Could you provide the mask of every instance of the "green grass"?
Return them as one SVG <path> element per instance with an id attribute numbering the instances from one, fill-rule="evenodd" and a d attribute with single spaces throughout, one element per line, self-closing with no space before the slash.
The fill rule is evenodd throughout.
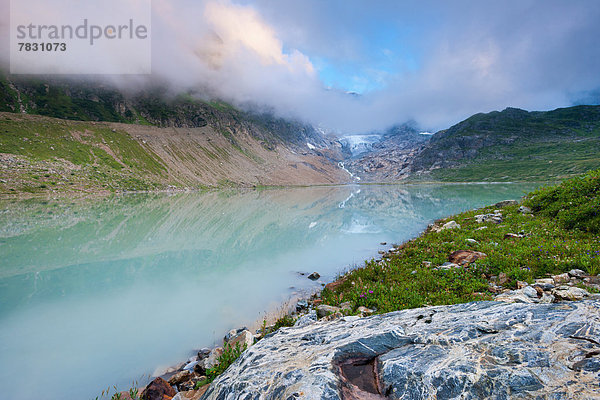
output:
<path id="1" fill-rule="evenodd" d="M 426 178 L 441 181 L 536 181 L 558 180 L 578 175 L 594 169 L 600 168 L 600 138 L 590 138 L 576 142 L 530 142 L 522 143 L 518 146 L 497 146 L 481 151 L 479 157 L 474 160 L 467 161 L 461 166 L 435 170 Z"/>
<path id="2" fill-rule="evenodd" d="M 421 176 L 415 176 L 419 180 L 460 181 L 526 181 L 531 180 L 546 181 L 571 177 L 600 167 L 600 106 L 578 106 L 545 112 L 527 112 L 523 110 L 512 109 L 484 114 L 477 114 L 432 137 L 428 145 L 416 158 L 414 162 L 417 170 L 426 172 Z M 429 171 L 434 165 L 447 167 Z"/>
<path id="3" fill-rule="evenodd" d="M 575 229 L 596 234 L 600 233 L 600 169 L 579 177 L 568 180 L 557 186 L 539 189 L 531 194 L 527 204 L 537 213 L 557 221 L 564 229 Z"/>
<path id="4" fill-rule="evenodd" d="M 159 174 L 166 170 L 155 155 L 151 154 L 125 132 L 112 129 L 106 126 L 83 123 L 73 123 L 65 121 L 35 121 L 4 118 L 0 122 L 0 152 L 26 156 L 36 160 L 49 160 L 60 158 L 71 162 L 77 165 L 83 165 L 97 161 L 119 171 L 123 166 L 113 157 L 106 152 L 101 146 L 105 146 L 111 149 L 126 166 L 140 170 Z M 74 135 L 75 130 L 81 134 L 81 140 L 77 140 Z"/>
<path id="5" fill-rule="evenodd" d="M 16 116 L 0 118 L 0 153 L 7 153 L 25 157 L 32 166 L 20 175 L 19 179 L 22 183 L 21 191 L 32 193 L 42 191 L 52 184 L 74 185 L 74 181 L 87 186 L 95 186 L 102 185 L 112 189 L 145 190 L 154 188 L 162 178 L 166 177 L 166 169 L 158 156 L 142 146 L 126 132 L 102 124 L 44 119 L 33 119 Z M 37 169 L 43 168 L 44 163 L 49 163 L 58 173 L 49 174 Z M 72 163 L 75 167 L 70 167 L 68 163 Z M 17 169 L 11 172 L 18 173 Z"/>
<path id="6" fill-rule="evenodd" d="M 19 112 L 19 106 L 17 93 L 11 88 L 8 81 L 4 75 L 0 73 L 0 111 L 9 112 Z"/>
<path id="7" fill-rule="evenodd" d="M 200 387 L 210 383 L 218 376 L 222 374 L 231 364 L 233 364 L 246 349 L 246 343 L 242 346 L 240 343 L 236 343 L 234 347 L 229 344 L 225 344 L 223 348 L 223 354 L 217 358 L 217 364 L 213 368 L 206 370 L 206 379 L 202 381 L 197 382 L 195 388 L 196 389 L 200 388 Z"/>
<path id="8" fill-rule="evenodd" d="M 493 212 L 493 207 L 462 213 L 444 220 L 455 220 L 462 228 L 437 232 L 429 231 L 402 246 L 399 252 L 379 264 L 373 260 L 366 262 L 364 267 L 352 271 L 343 277 L 343 283 L 335 290 L 324 289 L 321 295 L 325 304 L 336 305 L 349 300 L 355 309 L 361 305 L 375 310 L 379 313 L 424 306 L 452 304 L 492 298 L 492 294 L 487 291 L 489 277 L 503 273 L 509 278 L 508 286 L 515 287 L 517 281 L 532 282 L 536 278 L 567 271 L 576 267 L 592 274 L 600 273 L 600 237 L 598 233 L 597 200 L 599 171 L 594 171 L 581 178 L 575 178 L 557 187 L 545 188 L 531 194 L 526 203 L 534 207 L 536 215 L 521 214 L 516 206 L 509 206 L 502 209 L 504 221 L 498 225 L 491 223 L 478 224 L 473 217 L 477 214 Z M 468 267 L 446 271 L 432 269 L 447 261 L 450 253 L 457 250 L 473 250 L 486 253 L 487 257 Z M 504 239 L 505 233 L 526 233 L 526 237 L 518 239 Z M 475 245 L 469 244 L 465 239 L 474 239 L 479 242 Z M 432 267 L 423 266 L 424 261 L 432 262 Z"/>

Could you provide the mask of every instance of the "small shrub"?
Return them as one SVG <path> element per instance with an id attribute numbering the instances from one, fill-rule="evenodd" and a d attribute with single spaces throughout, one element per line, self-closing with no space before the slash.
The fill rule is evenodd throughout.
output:
<path id="1" fill-rule="evenodd" d="M 235 362 L 247 347 L 245 343 L 243 346 L 239 343 L 236 343 L 234 347 L 229 344 L 225 344 L 223 353 L 217 360 L 217 364 L 212 368 L 206 371 L 206 375 L 207 379 L 203 381 L 198 382 L 195 387 L 198 388 L 213 381 L 216 377 L 223 373 L 229 366 Z"/>
<path id="2" fill-rule="evenodd" d="M 584 176 L 566 181 L 558 186 L 542 189 L 529 195 L 526 205 L 534 209 L 534 216 L 521 214 L 519 205 L 507 206 L 501 210 L 505 220 L 500 224 L 478 224 L 473 217 L 478 214 L 494 212 L 492 207 L 469 211 L 449 217 L 461 225 L 461 229 L 447 230 L 440 232 L 429 231 L 401 246 L 400 250 L 378 263 L 372 260 L 365 263 L 364 267 L 348 272 L 334 290 L 324 289 L 321 293 L 321 298 L 325 304 L 336 306 L 345 301 L 351 302 L 355 307 L 364 306 L 381 313 L 430 305 L 445 305 L 493 298 L 493 293 L 488 290 L 490 277 L 504 274 L 508 279 L 502 286 L 515 289 L 518 281 L 532 282 L 536 278 L 566 272 L 574 268 L 583 269 L 593 276 L 600 271 L 600 208 L 597 195 L 600 191 L 600 171 L 594 171 Z M 468 237 L 479 242 L 468 249 L 484 252 L 488 256 L 471 265 L 449 270 L 434 269 L 447 261 L 451 252 L 466 248 L 465 241 Z M 519 238 L 504 237 L 508 233 L 524 232 L 526 236 Z"/>
<path id="3" fill-rule="evenodd" d="M 273 332 L 278 330 L 279 328 L 284 327 L 289 327 L 294 325 L 296 321 L 296 319 L 290 315 L 286 314 L 277 320 L 274 325 L 272 329 Z"/>
<path id="4" fill-rule="evenodd" d="M 578 229 L 585 232 L 600 233 L 600 170 L 594 170 L 580 177 L 570 179 L 557 186 L 542 188 L 532 193 L 526 203 L 535 213 L 557 219 L 565 229 Z"/>

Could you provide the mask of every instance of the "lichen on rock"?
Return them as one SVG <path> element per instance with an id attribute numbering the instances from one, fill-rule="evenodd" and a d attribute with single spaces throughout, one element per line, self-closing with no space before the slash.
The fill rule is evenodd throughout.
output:
<path id="1" fill-rule="evenodd" d="M 592 300 L 578 302 L 539 304 L 480 302 L 406 310 L 364 318 L 346 318 L 281 329 L 275 334 L 262 340 L 248 350 L 222 375 L 215 380 L 203 397 L 207 399 L 242 398 L 247 399 L 282 399 L 295 398 L 318 399 L 379 398 L 402 399 L 460 399 L 555 398 L 585 399 L 600 398 L 598 379 L 600 368 L 600 302 Z"/>

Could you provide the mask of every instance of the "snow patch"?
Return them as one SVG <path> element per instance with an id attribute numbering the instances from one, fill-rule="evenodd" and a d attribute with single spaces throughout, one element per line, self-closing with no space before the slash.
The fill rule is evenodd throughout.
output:
<path id="1" fill-rule="evenodd" d="M 349 136 L 344 136 L 339 139 L 343 146 L 348 147 L 352 155 L 355 156 L 372 150 L 373 144 L 380 142 L 382 137 L 379 135 L 347 135 Z"/>

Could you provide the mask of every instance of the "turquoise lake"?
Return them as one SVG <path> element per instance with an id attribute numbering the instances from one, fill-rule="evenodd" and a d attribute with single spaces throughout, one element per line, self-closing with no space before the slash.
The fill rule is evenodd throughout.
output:
<path id="1" fill-rule="evenodd" d="M 0 201 L 0 384 L 7 398 L 15 400 L 93 399 L 113 384 L 124 390 L 137 380 L 141 386 L 152 373 L 186 359 L 197 349 L 218 342 L 229 329 L 257 322 L 268 312 L 278 312 L 282 303 L 298 293 L 317 289 L 343 271 L 356 266 L 390 248 L 419 234 L 431 221 L 457 212 L 520 197 L 538 184 L 469 184 L 461 185 L 371 185 L 172 194 L 136 194 L 97 199 Z M 314 283 L 299 273 L 319 272 L 322 278 Z"/>

